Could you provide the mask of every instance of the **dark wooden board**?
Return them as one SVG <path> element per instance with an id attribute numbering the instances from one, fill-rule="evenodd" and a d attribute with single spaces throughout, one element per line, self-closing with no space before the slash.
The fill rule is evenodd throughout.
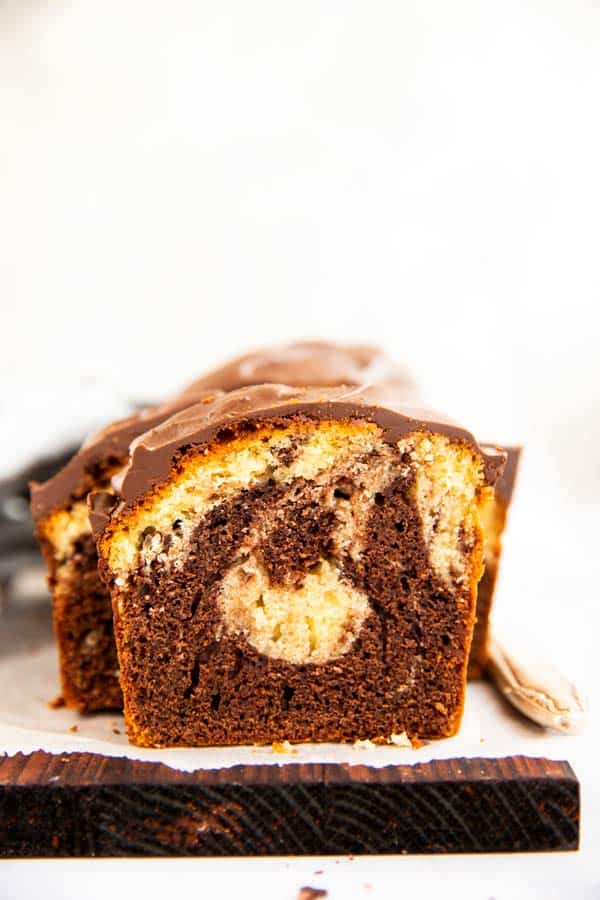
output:
<path id="1" fill-rule="evenodd" d="M 317 855 L 575 850 L 579 840 L 579 783 L 567 762 L 521 757 L 498 759 L 454 759 L 407 766 L 372 767 L 329 764 L 297 764 L 248 766 L 184 773 L 160 764 L 82 753 L 54 755 L 39 751 L 32 754 L 0 758 L 0 857 L 174 856 Z"/>

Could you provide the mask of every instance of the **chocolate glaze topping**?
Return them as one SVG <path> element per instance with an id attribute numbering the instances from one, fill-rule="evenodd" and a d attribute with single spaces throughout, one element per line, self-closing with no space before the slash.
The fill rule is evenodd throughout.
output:
<path id="1" fill-rule="evenodd" d="M 109 466 L 112 458 L 116 465 L 125 458 L 132 440 L 174 414 L 205 397 L 251 385 L 280 381 L 293 386 L 318 385 L 362 384 L 375 381 L 385 381 L 388 386 L 382 389 L 394 394 L 401 390 L 413 391 L 413 384 L 407 372 L 376 348 L 368 346 L 344 346 L 326 342 L 301 342 L 258 351 L 240 357 L 193 382 L 171 401 L 110 425 L 89 437 L 80 450 L 60 472 L 42 484 L 31 482 L 31 505 L 34 521 L 39 522 L 53 511 L 66 506 L 76 497 L 84 495 L 91 484 L 93 470 L 99 466 Z"/>
<path id="2" fill-rule="evenodd" d="M 243 423 L 300 416 L 321 419 L 366 419 L 381 426 L 384 440 L 394 444 L 407 433 L 415 430 L 443 434 L 471 445 L 482 456 L 487 484 L 493 484 L 501 472 L 505 457 L 502 451 L 489 448 L 482 449 L 471 433 L 442 415 L 412 404 L 405 394 L 391 401 L 389 387 L 376 385 L 299 388 L 278 384 L 265 384 L 238 390 L 222 395 L 207 403 L 194 405 L 173 416 L 134 440 L 130 448 L 130 460 L 120 481 L 119 511 L 134 506 L 149 490 L 168 479 L 173 459 L 182 448 L 205 445 L 225 431 Z M 92 526 L 97 534 L 103 529 L 110 511 L 101 493 L 92 498 L 90 505 Z"/>
<path id="3" fill-rule="evenodd" d="M 56 509 L 63 507 L 86 492 L 86 485 L 93 476 L 94 470 L 100 466 L 110 466 L 112 459 L 115 465 L 119 465 L 127 455 L 129 446 L 133 439 L 194 402 L 198 403 L 206 396 L 210 399 L 223 392 L 213 391 L 209 393 L 205 391 L 194 396 L 189 389 L 186 394 L 159 406 L 150 408 L 137 415 L 116 421 L 88 437 L 80 449 L 63 468 L 52 478 L 43 483 L 31 482 L 30 487 L 32 517 L 35 522 L 39 522 Z"/>
<path id="4" fill-rule="evenodd" d="M 300 342 L 253 352 L 239 357 L 193 382 L 185 392 L 197 393 L 217 388 L 227 391 L 263 383 L 280 383 L 301 387 L 311 385 L 325 386 L 365 384 L 386 382 L 398 388 L 413 389 L 414 384 L 408 372 L 375 347 L 363 345 L 346 346 L 327 342 Z"/>

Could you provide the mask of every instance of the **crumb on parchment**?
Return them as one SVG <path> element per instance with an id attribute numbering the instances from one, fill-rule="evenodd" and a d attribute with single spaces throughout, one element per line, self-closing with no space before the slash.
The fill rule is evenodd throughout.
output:
<path id="1" fill-rule="evenodd" d="M 317 900 L 317 898 L 323 898 L 328 896 L 328 891 L 321 888 L 315 888 L 308 886 L 302 886 L 297 896 L 297 900 Z"/>
<path id="2" fill-rule="evenodd" d="M 379 745 L 392 745 L 397 747 L 401 747 L 409 749 L 416 749 L 425 743 L 417 738 L 410 738 L 405 731 L 400 733 L 393 733 L 387 738 L 377 737 L 373 740 L 367 739 L 364 740 L 360 739 L 355 740 L 352 746 L 356 750 L 368 750 L 376 748 Z"/>
<path id="3" fill-rule="evenodd" d="M 279 753 L 284 754 L 288 753 L 297 754 L 298 752 L 290 743 L 289 741 L 286 740 L 282 741 L 276 741 L 272 743 L 272 751 L 275 753 Z"/>

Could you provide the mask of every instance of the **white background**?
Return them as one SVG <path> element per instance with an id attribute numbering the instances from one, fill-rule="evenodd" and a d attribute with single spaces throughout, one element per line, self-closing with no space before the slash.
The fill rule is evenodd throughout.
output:
<path id="1" fill-rule="evenodd" d="M 0 253 L 2 457 L 5 470 L 18 463 L 16 448 L 56 443 L 77 422 L 103 414 L 106 393 L 147 399 L 165 394 L 209 366 L 247 347 L 302 337 L 376 341 L 412 368 L 431 400 L 488 440 L 522 441 L 527 448 L 508 544 L 496 619 L 574 673 L 592 695 L 598 682 L 598 508 L 600 501 L 600 234 L 600 5 L 592 2 L 310 2 L 209 2 L 4 0 L 0 5 Z M 464 897 L 563 896 L 561 885 L 571 884 L 570 897 L 600 894 L 600 867 L 585 836 L 600 834 L 599 784 L 592 767 L 584 772 L 584 851 L 567 857 L 341 863 L 329 884 L 331 898 L 357 896 L 353 864 L 374 897 L 417 889 L 424 896 L 433 877 L 464 878 Z M 12 896 L 26 896 L 54 873 L 65 897 L 68 883 L 83 897 L 100 896 L 103 873 L 113 872 L 128 889 L 143 874 L 146 897 L 175 878 L 209 893 L 228 878 L 270 896 L 294 898 L 305 863 L 176 864 L 77 863 L 4 866 Z M 75 384 L 97 405 L 85 411 L 69 392 Z M 61 397 L 58 416 L 49 415 L 51 399 Z"/>

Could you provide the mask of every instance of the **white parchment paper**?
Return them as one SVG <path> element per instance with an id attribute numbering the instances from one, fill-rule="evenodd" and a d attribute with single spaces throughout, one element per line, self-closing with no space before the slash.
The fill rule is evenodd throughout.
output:
<path id="1" fill-rule="evenodd" d="M 48 703 L 60 693 L 57 673 L 56 650 L 51 643 L 46 642 L 0 659 L 0 751 L 11 755 L 18 752 L 28 753 L 40 749 L 54 753 L 84 751 L 163 763 L 183 771 L 234 766 L 240 764 L 280 764 L 303 762 L 332 762 L 369 765 L 377 767 L 393 764 L 408 764 L 452 757 L 498 757 L 521 754 L 567 760 L 582 738 L 553 734 L 531 723 L 512 710 L 489 683 L 469 683 L 465 714 L 459 735 L 449 739 L 430 742 L 419 748 L 388 746 L 359 749 L 350 744 L 309 744 L 293 745 L 291 752 L 277 752 L 271 747 L 258 746 L 159 750 L 136 748 L 128 743 L 122 715 L 107 713 L 83 716 L 65 708 L 52 709 Z"/>

